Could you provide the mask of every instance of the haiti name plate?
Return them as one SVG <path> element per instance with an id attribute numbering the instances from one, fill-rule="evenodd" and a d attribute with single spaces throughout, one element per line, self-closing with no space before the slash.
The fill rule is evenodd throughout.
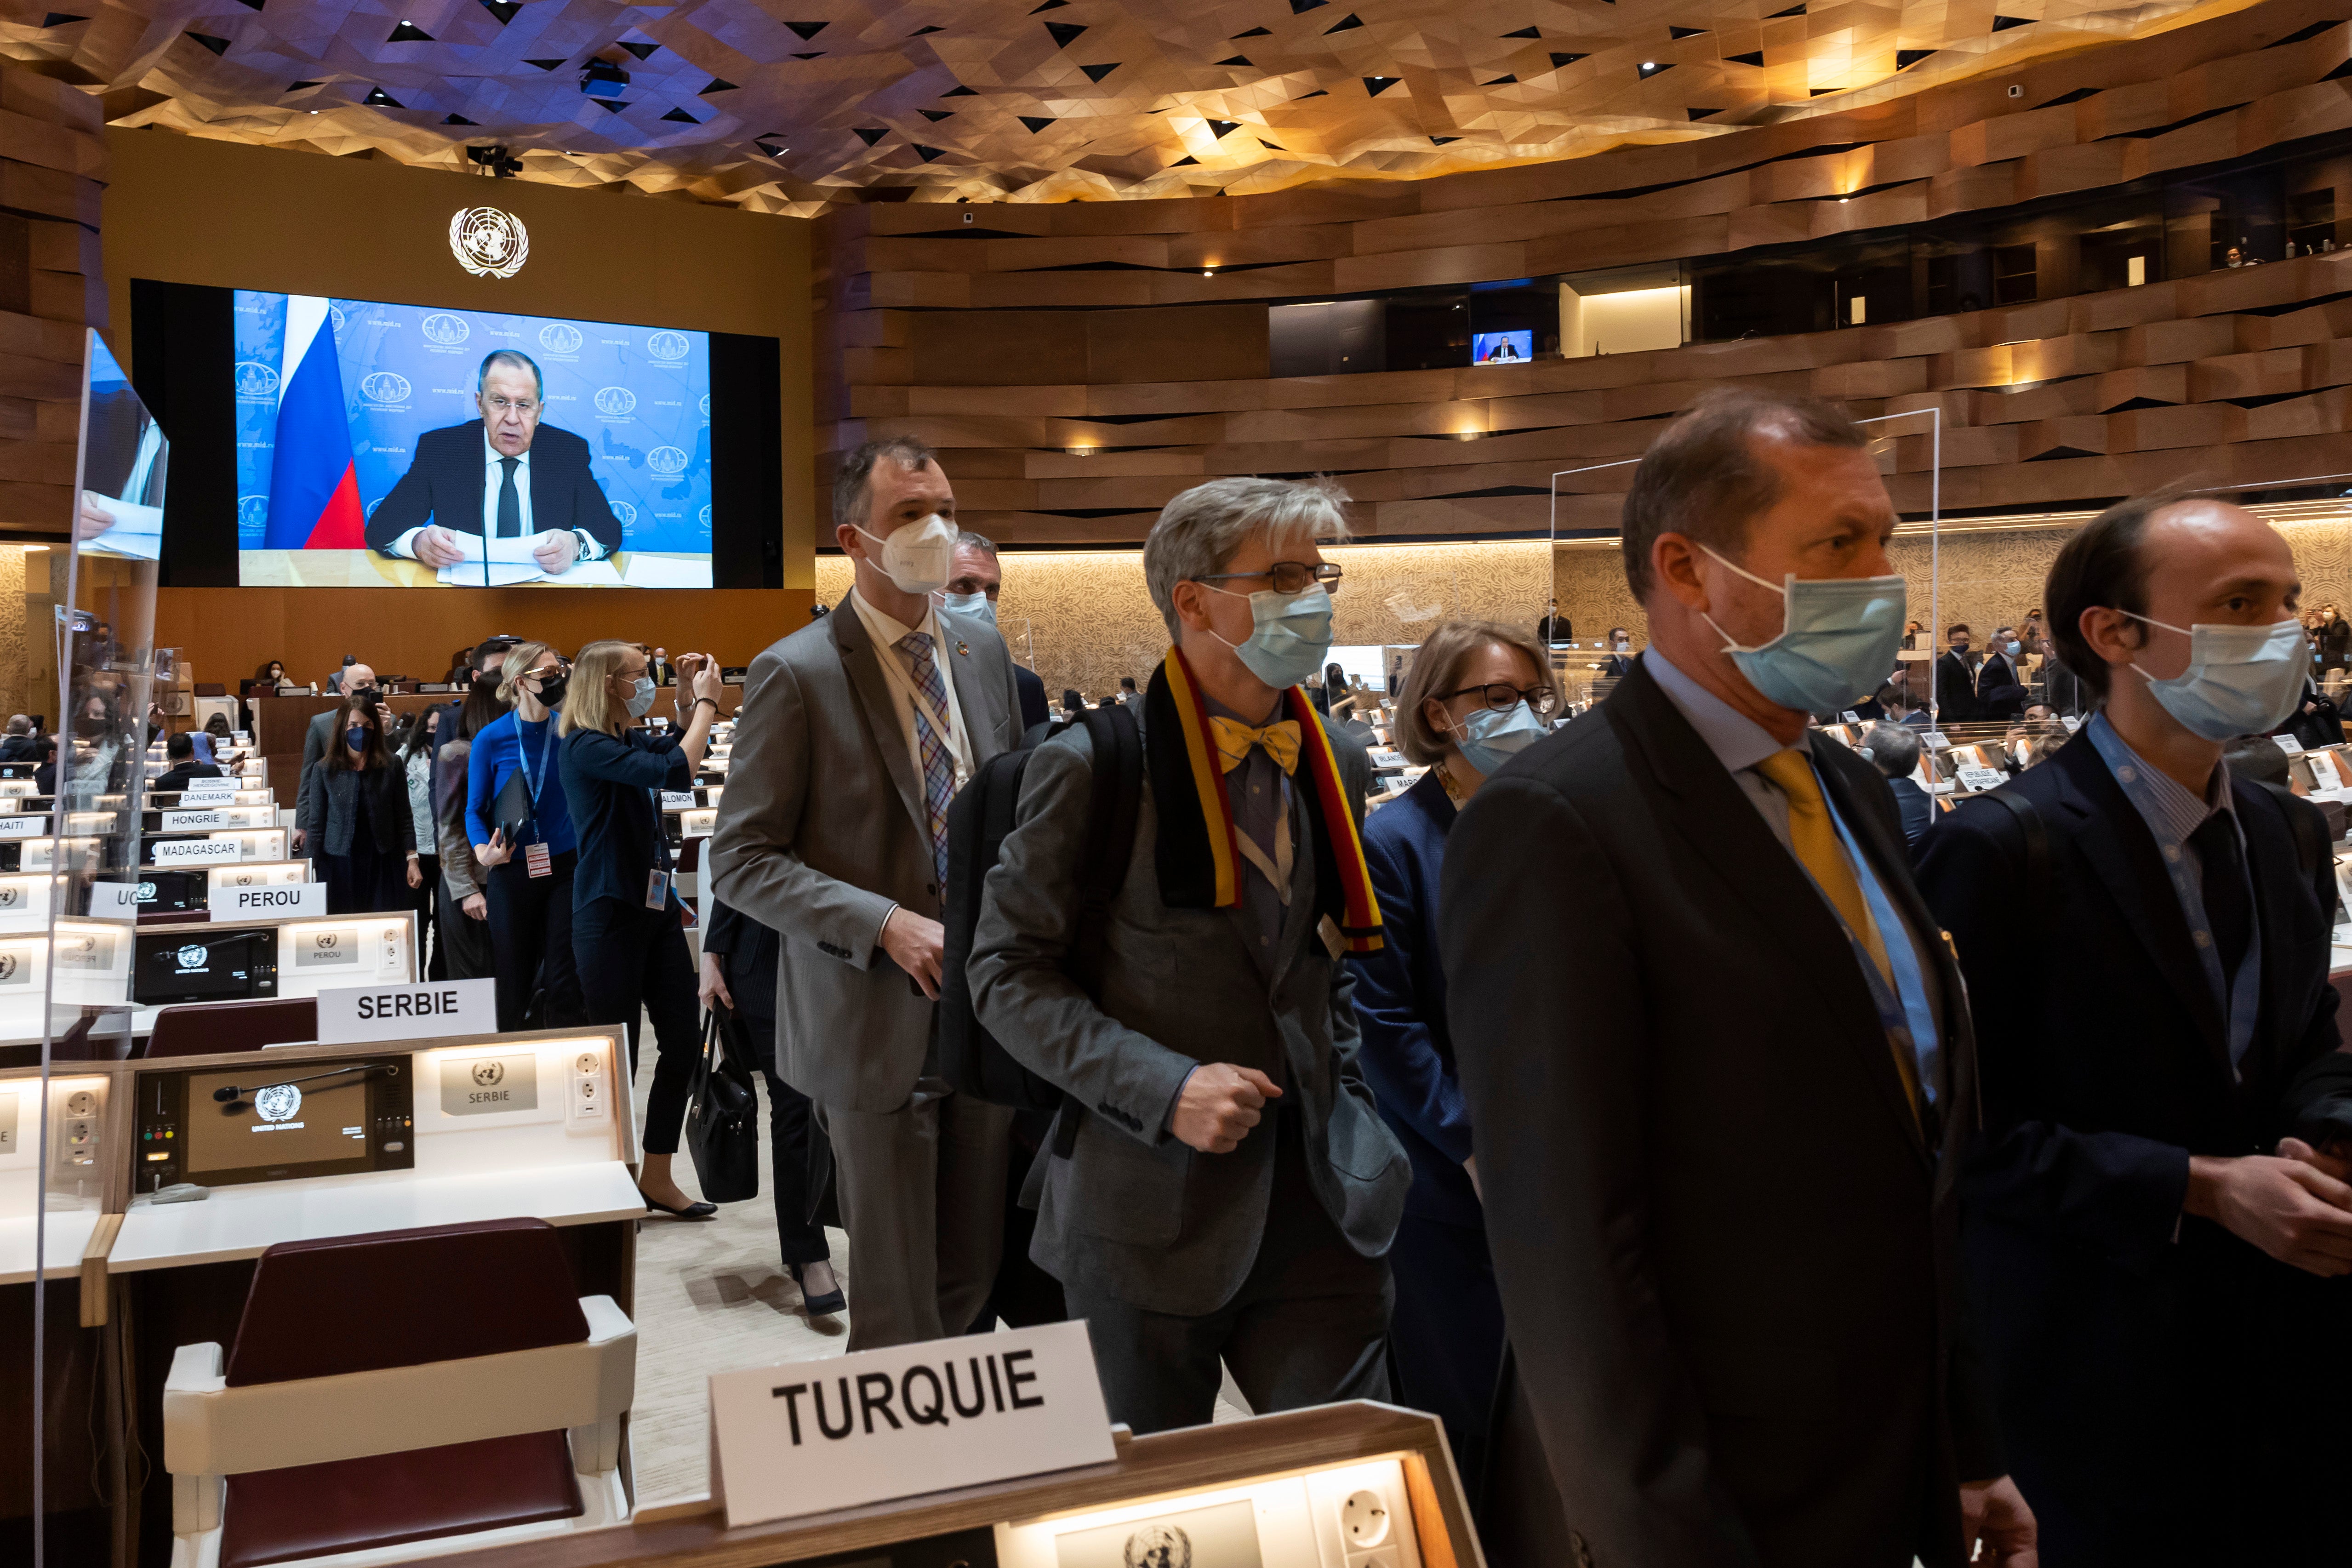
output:
<path id="1" fill-rule="evenodd" d="M 710 1376 L 710 1476 L 712 1498 L 724 1503 L 729 1528 L 1112 1460 L 1116 1448 L 1084 1322 L 933 1342 Z"/>

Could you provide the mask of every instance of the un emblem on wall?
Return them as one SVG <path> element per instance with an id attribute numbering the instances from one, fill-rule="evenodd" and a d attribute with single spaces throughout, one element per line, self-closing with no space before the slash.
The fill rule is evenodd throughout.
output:
<path id="1" fill-rule="evenodd" d="M 689 351 L 689 340 L 681 332 L 665 330 L 652 333 L 646 340 L 647 352 L 656 361 L 676 361 L 686 360 Z"/>
<path id="2" fill-rule="evenodd" d="M 440 346 L 455 346 L 467 340 L 470 334 L 470 324 L 462 317 L 449 312 L 438 312 L 425 317 L 420 324 L 420 330 L 428 341 Z"/>
<path id="3" fill-rule="evenodd" d="M 1126 1568 L 1191 1568 L 1192 1555 L 1189 1536 L 1179 1527 L 1153 1523 L 1137 1531 L 1125 1544 L 1123 1558 Z"/>
<path id="4" fill-rule="evenodd" d="M 666 476 L 674 476 L 682 472 L 688 465 L 688 456 L 682 450 L 673 446 L 663 445 L 654 448 L 646 456 L 647 466 L 655 473 Z"/>
<path id="5" fill-rule="evenodd" d="M 389 406 L 405 403 L 414 389 L 408 380 L 395 372 L 388 371 L 375 371 L 361 378 L 358 387 L 363 397 L 372 403 Z"/>
<path id="6" fill-rule="evenodd" d="M 583 335 L 577 328 L 562 322 L 551 322 L 542 327 L 537 336 L 541 349 L 551 353 L 566 354 L 576 352 L 582 346 L 583 340 Z"/>
<path id="7" fill-rule="evenodd" d="M 259 1088 L 253 1096 L 253 1105 L 257 1115 L 266 1122 L 283 1123 L 298 1113 L 302 1101 L 301 1090 L 290 1083 L 277 1083 Z"/>
<path id="8" fill-rule="evenodd" d="M 471 275 L 505 279 L 513 277 L 523 266 L 529 252 L 528 232 L 520 218 L 492 206 L 463 209 L 453 215 L 449 228 L 449 243 L 453 256 Z"/>
<path id="9" fill-rule="evenodd" d="M 598 390 L 593 396 L 594 406 L 601 415 L 616 418 L 630 415 L 637 402 L 636 395 L 628 388 L 617 386 L 609 386 Z"/>

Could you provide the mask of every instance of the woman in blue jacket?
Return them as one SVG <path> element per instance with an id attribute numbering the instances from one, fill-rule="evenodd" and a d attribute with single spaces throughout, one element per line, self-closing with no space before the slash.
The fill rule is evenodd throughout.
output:
<path id="1" fill-rule="evenodd" d="M 587 1022 L 573 960 L 571 930 L 577 840 L 566 803 L 553 712 L 563 702 L 568 669 L 560 655 L 543 643 L 525 642 L 508 651 L 497 695 L 510 710 L 477 734 L 467 760 L 467 827 L 477 860 L 488 871 L 485 891 L 494 955 L 498 1023 L 501 1032 L 527 1028 L 535 988 L 543 988 L 545 1003 L 538 1026 L 562 1028 Z"/>
<path id="2" fill-rule="evenodd" d="M 1362 1040 L 1358 1058 L 1381 1111 L 1407 1150 L 1414 1174 L 1405 1214 L 1390 1254 L 1395 1291 L 1391 1340 L 1401 1401 L 1442 1417 L 1468 1496 L 1477 1497 L 1504 1338 L 1503 1313 L 1485 1233 L 1473 1142 L 1447 1025 L 1437 901 L 1446 840 L 1459 809 L 1506 758 L 1543 736 L 1559 702 L 1541 648 L 1519 632 L 1494 623 L 1453 621 L 1438 627 L 1420 648 L 1397 705 L 1397 741 L 1406 759 L 1429 768 L 1411 789 L 1370 815 L 1361 841 L 1381 912 L 1385 942 L 1381 951 L 1350 957 Z"/>
<path id="3" fill-rule="evenodd" d="M 634 728 L 656 700 L 647 653 L 638 644 L 601 640 L 580 650 L 561 721 L 562 780 L 580 839 L 570 937 L 592 1024 L 625 1024 L 634 1082 L 641 1015 L 651 1015 L 658 1051 L 643 1129 L 645 1156 L 639 1185 L 648 1208 L 685 1218 L 709 1218 L 716 1206 L 689 1198 L 670 1174 L 701 1043 L 698 1028 L 698 976 L 685 939 L 659 806 L 659 791 L 688 789 L 704 756 L 723 685 L 714 660 L 689 653 L 677 661 L 682 732 Z"/>

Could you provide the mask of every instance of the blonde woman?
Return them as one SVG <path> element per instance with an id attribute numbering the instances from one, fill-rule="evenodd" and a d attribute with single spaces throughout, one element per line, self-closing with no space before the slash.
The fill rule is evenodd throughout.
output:
<path id="1" fill-rule="evenodd" d="M 497 695 L 510 710 L 477 733 L 467 761 L 466 822 L 476 860 L 487 872 L 485 889 L 494 956 L 499 1029 L 506 1032 L 535 1026 L 567 1028 L 587 1021 L 571 952 L 572 886 L 578 844 L 565 800 L 553 714 L 564 699 L 568 669 L 560 654 L 542 642 L 522 642 L 508 651 Z M 543 1014 L 530 1018 L 535 986 L 544 989 Z"/>
<path id="2" fill-rule="evenodd" d="M 1464 1483 L 1475 1491 L 1484 1470 L 1486 1434 L 1503 1346 L 1502 1308 L 1485 1232 L 1472 1136 L 1447 1025 L 1437 896 L 1446 841 L 1458 810 L 1508 758 L 1542 737 L 1560 704 L 1543 648 L 1525 634 L 1496 623 L 1456 621 L 1437 626 L 1415 655 L 1397 705 L 1397 744 L 1408 760 L 1429 768 L 1412 788 L 1370 817 L 1362 834 L 1365 862 L 1381 907 L 1385 942 L 1380 951 L 1351 956 L 1361 1040 L 1358 1059 L 1381 1113 L 1406 1149 L 1413 1173 L 1403 1218 L 1390 1254 L 1396 1286 L 1391 1336 L 1401 1402 L 1437 1414 L 1444 1424 Z"/>
<path id="3" fill-rule="evenodd" d="M 689 653 L 677 660 L 679 731 L 654 732 L 635 727 L 656 700 L 648 653 L 641 644 L 601 640 L 580 650 L 559 722 L 562 786 L 579 842 L 569 935 L 590 1023 L 625 1025 L 634 1082 L 642 1014 L 652 1017 L 658 1051 L 643 1131 L 645 1155 L 639 1185 L 648 1209 L 683 1218 L 709 1219 L 717 1206 L 694 1200 L 677 1186 L 671 1173 L 700 1043 L 698 1024 L 698 977 L 686 943 L 658 804 L 658 790 L 688 790 L 702 761 L 723 688 L 715 660 Z"/>

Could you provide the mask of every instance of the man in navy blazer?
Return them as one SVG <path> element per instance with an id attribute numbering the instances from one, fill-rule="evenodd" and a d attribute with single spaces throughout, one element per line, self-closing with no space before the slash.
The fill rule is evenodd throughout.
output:
<path id="1" fill-rule="evenodd" d="M 2104 700 L 2074 740 L 1998 790 L 1958 807 L 1926 838 L 1917 882 L 1955 945 L 1979 1024 L 1985 1116 L 1962 1183 L 1964 1260 L 2014 1476 L 2041 1519 L 2043 1564 L 2221 1565 L 2352 1560 L 2344 1479 L 2352 1472 L 2352 1361 L 2341 1349 L 2352 1306 L 2352 1190 L 2343 1180 L 2352 1128 L 2352 1058 L 2342 1051 L 2328 965 L 2336 883 L 2317 810 L 2231 772 L 2212 729 L 2264 729 L 2263 663 L 2231 659 L 2228 632 L 2293 623 L 2299 584 L 2286 540 L 2241 507 L 2201 499 L 2122 502 L 2088 525 L 2059 553 L 2045 591 L 2062 659 Z"/>
<path id="2" fill-rule="evenodd" d="M 458 535 L 536 539 L 530 555 L 543 571 L 560 575 L 581 560 L 602 560 L 623 547 L 622 528 L 591 471 L 589 443 L 573 433 L 541 423 L 544 385 L 536 363 L 520 352 L 501 349 L 488 355 L 478 371 L 478 422 L 429 431 L 420 437 L 410 466 L 367 522 L 364 540 L 374 549 L 440 570 L 466 559 Z"/>

